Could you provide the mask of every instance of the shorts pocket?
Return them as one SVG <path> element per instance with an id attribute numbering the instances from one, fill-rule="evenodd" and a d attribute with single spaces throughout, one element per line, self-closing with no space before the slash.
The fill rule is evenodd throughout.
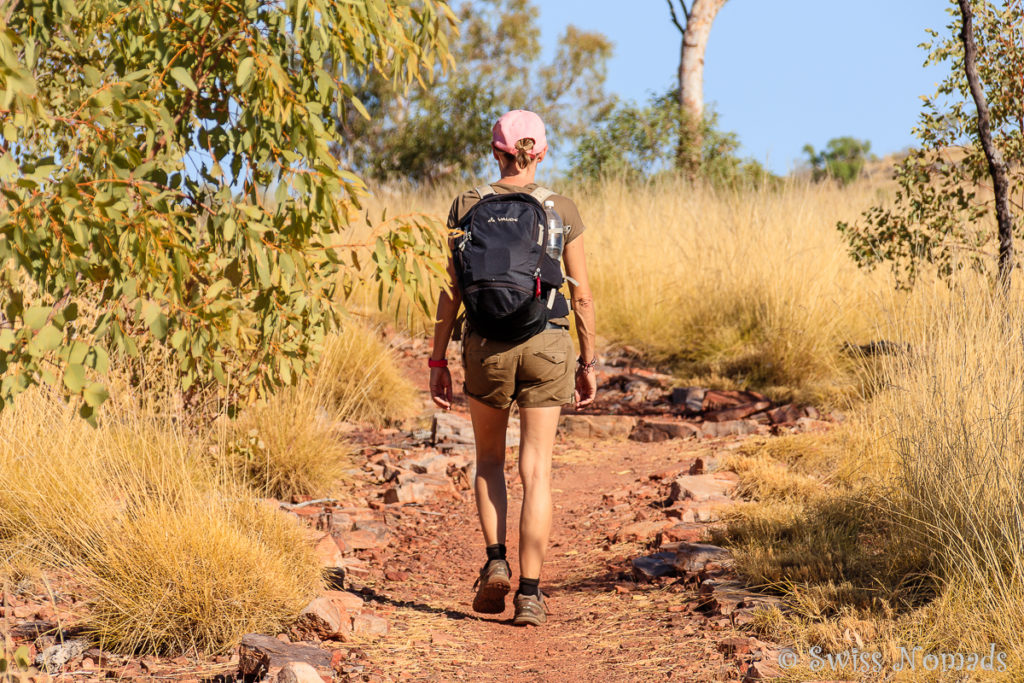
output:
<path id="1" fill-rule="evenodd" d="M 523 358 L 521 380 L 532 382 L 545 381 L 558 379 L 564 375 L 567 361 L 567 355 L 565 351 L 554 349 L 535 351 Z"/>

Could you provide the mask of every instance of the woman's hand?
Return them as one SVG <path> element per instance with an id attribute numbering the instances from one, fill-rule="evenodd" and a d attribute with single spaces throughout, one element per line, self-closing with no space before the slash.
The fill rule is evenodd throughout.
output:
<path id="1" fill-rule="evenodd" d="M 592 403 L 596 397 L 597 389 L 597 382 L 596 373 L 593 367 L 586 368 L 580 365 L 576 371 L 575 406 L 577 410 Z"/>
<path id="2" fill-rule="evenodd" d="M 438 367 L 436 368 L 431 368 L 429 386 L 432 399 L 437 406 L 446 410 L 451 410 L 453 395 L 451 374 L 447 367 Z"/>

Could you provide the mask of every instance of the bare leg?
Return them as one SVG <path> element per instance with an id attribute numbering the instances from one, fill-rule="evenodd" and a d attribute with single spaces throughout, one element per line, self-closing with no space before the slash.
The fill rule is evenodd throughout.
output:
<path id="1" fill-rule="evenodd" d="M 552 513 L 551 490 L 551 459 L 561 406 L 535 408 L 520 408 L 521 427 L 520 458 L 520 474 L 524 490 L 524 496 L 520 524 L 520 573 L 522 577 L 539 580 L 549 538 Z"/>
<path id="2" fill-rule="evenodd" d="M 476 446 L 476 473 L 474 485 L 479 516 L 486 545 L 504 544 L 506 539 L 507 495 L 504 474 L 505 450 L 505 437 L 509 413 L 509 409 L 496 409 L 468 396 Z"/>

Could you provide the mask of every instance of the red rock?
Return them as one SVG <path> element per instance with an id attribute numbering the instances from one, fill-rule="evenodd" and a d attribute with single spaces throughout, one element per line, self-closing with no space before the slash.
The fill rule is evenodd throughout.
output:
<path id="1" fill-rule="evenodd" d="M 680 523 L 667 528 L 661 531 L 660 541 L 659 546 L 668 543 L 684 542 L 691 543 L 695 543 L 699 541 L 704 533 L 704 528 L 700 525 L 689 523 Z"/>
<path id="2" fill-rule="evenodd" d="M 295 631 L 304 639 L 313 636 L 326 640 L 335 639 L 346 639 L 352 630 L 349 616 L 328 598 L 322 597 L 315 599 L 302 610 L 294 625 Z"/>
<path id="3" fill-rule="evenodd" d="M 689 500 L 700 502 L 725 497 L 736 486 L 736 482 L 718 477 L 712 474 L 704 474 L 700 475 L 684 475 L 677 478 L 672 482 L 668 500 L 669 504 L 682 500 Z"/>
<path id="4" fill-rule="evenodd" d="M 239 670 L 242 675 L 258 677 L 277 671 L 287 663 L 293 661 L 305 662 L 317 669 L 322 668 L 329 670 L 331 658 L 330 653 L 317 647 L 303 645 L 285 644 L 270 636 L 259 634 L 247 634 L 242 638 L 238 653 Z"/>
<path id="5" fill-rule="evenodd" d="M 710 390 L 705 393 L 702 403 L 702 409 L 705 411 L 714 411 L 749 403 L 754 403 L 767 401 L 767 397 L 756 392 L 744 391 L 726 391 Z"/>
<path id="6" fill-rule="evenodd" d="M 304 662 L 292 661 L 284 665 L 276 677 L 277 683 L 324 683 L 322 678 L 315 668 Z"/>
<path id="7" fill-rule="evenodd" d="M 386 619 L 372 614 L 359 614 L 353 617 L 352 628 L 355 633 L 374 637 L 387 634 L 389 630 L 389 625 Z"/>
<path id="8" fill-rule="evenodd" d="M 328 590 L 323 593 L 322 597 L 326 598 L 336 605 L 341 610 L 350 613 L 358 612 L 363 608 L 365 603 L 361 597 L 348 591 Z"/>
<path id="9" fill-rule="evenodd" d="M 19 619 L 28 619 L 34 617 L 38 609 L 36 606 L 28 605 L 20 605 L 14 607 L 12 613 L 13 617 Z"/>
<path id="10" fill-rule="evenodd" d="M 693 475 L 699 475 L 705 473 L 705 466 L 704 462 L 702 458 L 698 457 L 694 461 L 691 465 L 688 471 L 688 474 Z"/>
<path id="11" fill-rule="evenodd" d="M 347 532 L 343 537 L 347 546 L 355 550 L 376 549 L 386 545 L 386 540 L 383 544 L 376 534 L 367 529 L 358 529 Z"/>
<path id="12" fill-rule="evenodd" d="M 608 539 L 614 542 L 644 542 L 653 539 L 664 529 L 672 525 L 672 522 L 668 520 L 657 520 L 653 521 L 640 521 L 628 524 L 620 529 Z"/>
<path id="13" fill-rule="evenodd" d="M 409 572 L 404 571 L 392 570 L 385 570 L 385 577 L 388 581 L 399 582 L 408 580 L 409 576 L 410 576 Z"/>
<path id="14" fill-rule="evenodd" d="M 430 642 L 435 645 L 439 645 L 452 646 L 457 644 L 457 640 L 450 634 L 441 631 L 433 630 L 430 633 Z"/>
<path id="15" fill-rule="evenodd" d="M 338 648 L 332 652 L 330 665 L 333 670 L 337 671 L 347 659 L 348 650 Z"/>
<path id="16" fill-rule="evenodd" d="M 670 605 L 667 609 L 668 612 L 673 613 L 677 613 L 685 611 L 685 605 Z"/>
<path id="17" fill-rule="evenodd" d="M 315 543 L 314 550 L 321 566 L 327 568 L 334 568 L 343 566 L 345 558 L 342 551 L 335 539 L 331 534 L 326 534 Z"/>
<path id="18" fill-rule="evenodd" d="M 713 422 L 723 422 L 743 419 L 755 414 L 766 410 L 771 407 L 771 403 L 766 401 L 750 403 L 712 411 L 706 411 L 703 416 L 706 421 Z"/>
<path id="19" fill-rule="evenodd" d="M 719 438 L 729 436 L 743 436 L 755 433 L 759 426 L 756 421 L 748 420 L 731 420 L 733 421 L 715 422 L 706 422 L 701 425 L 701 435 L 705 438 Z"/>

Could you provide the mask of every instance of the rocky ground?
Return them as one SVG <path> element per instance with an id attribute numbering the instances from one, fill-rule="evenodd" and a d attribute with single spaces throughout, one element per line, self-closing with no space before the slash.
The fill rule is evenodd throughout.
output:
<path id="1" fill-rule="evenodd" d="M 673 378 L 631 365 L 627 357 L 600 368 L 601 400 L 584 414 L 565 411 L 553 460 L 554 518 L 551 546 L 542 581 L 551 615 L 545 627 L 511 627 L 511 604 L 503 615 L 479 615 L 472 612 L 473 582 L 485 558 L 470 486 L 473 475 L 472 436 L 464 404 L 400 430 L 351 430 L 362 460 L 356 488 L 343 500 L 267 501 L 302 520 L 333 585 L 309 605 L 287 633 L 246 635 L 237 653 L 208 660 L 116 657 L 75 639 L 76 603 L 70 582 L 50 596 L 8 591 L 0 604 L 0 628 L 27 657 L 59 679 L 255 680 L 270 676 L 279 681 L 500 680 L 605 680 L 748 681 L 776 677 L 779 645 L 758 640 L 751 629 L 759 610 L 778 601 L 750 590 L 732 572 L 729 551 L 701 542 L 729 504 L 737 476 L 717 468 L 722 456 L 751 436 L 830 428 L 812 407 L 773 405 L 761 394 L 670 387 Z M 514 447 L 510 447 L 507 468 L 510 496 L 510 561 L 514 573 L 520 495 Z M 401 346 L 411 374 L 425 387 L 425 346 L 415 340 Z M 508 443 L 518 443 L 513 425 Z"/>

